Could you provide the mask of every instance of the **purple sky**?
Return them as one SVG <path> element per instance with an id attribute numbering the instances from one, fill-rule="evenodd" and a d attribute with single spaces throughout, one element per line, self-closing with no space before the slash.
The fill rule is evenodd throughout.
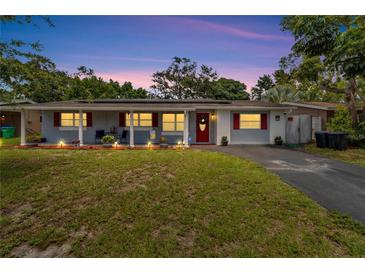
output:
<path id="1" fill-rule="evenodd" d="M 201 64 L 211 65 L 216 70 L 220 76 L 239 80 L 247 84 L 249 88 L 254 85 L 260 75 L 270 73 L 277 69 L 280 57 L 287 55 L 293 42 L 290 34 L 281 32 L 279 24 L 281 17 L 277 16 L 52 16 L 51 18 L 56 27 L 52 28 L 41 22 L 38 27 L 25 25 L 9 24 L 1 26 L 1 34 L 5 39 L 17 38 L 29 41 L 40 41 L 44 46 L 43 54 L 49 57 L 62 69 L 74 72 L 78 66 L 85 65 L 94 69 L 96 74 L 106 79 L 112 78 L 121 82 L 130 81 L 137 86 L 147 88 L 151 85 L 151 76 L 153 72 L 166 68 L 170 63 L 172 57 L 176 56 L 189 58 Z"/>

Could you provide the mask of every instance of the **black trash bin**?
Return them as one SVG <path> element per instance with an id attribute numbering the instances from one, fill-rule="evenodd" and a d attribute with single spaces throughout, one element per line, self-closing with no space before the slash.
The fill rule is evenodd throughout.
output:
<path id="1" fill-rule="evenodd" d="M 315 132 L 316 144 L 317 147 L 320 148 L 324 148 L 328 147 L 328 132 L 324 131 L 317 131 L 319 132 Z"/>
<path id="2" fill-rule="evenodd" d="M 339 132 L 330 132 L 332 133 L 328 133 L 328 147 L 337 150 L 346 150 L 348 146 L 347 133 Z"/>

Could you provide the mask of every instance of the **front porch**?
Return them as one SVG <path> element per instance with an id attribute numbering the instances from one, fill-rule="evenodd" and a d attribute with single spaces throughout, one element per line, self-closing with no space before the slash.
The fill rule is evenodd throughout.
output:
<path id="1" fill-rule="evenodd" d="M 135 148 L 159 148 L 161 143 L 168 145 L 170 147 L 186 147 L 199 141 L 197 135 L 201 134 L 207 137 L 201 143 L 211 143 L 214 141 L 215 129 L 212 112 L 205 112 L 204 119 L 194 111 L 189 110 L 175 111 L 171 110 L 163 111 L 133 110 L 117 112 L 113 111 L 77 110 L 67 111 L 63 110 L 59 111 L 52 111 L 42 110 L 41 134 L 45 141 L 44 143 L 40 143 L 38 147 L 46 147 L 53 148 L 62 146 L 63 148 L 86 147 L 98 149 L 102 149 L 102 137 L 108 135 L 114 136 L 116 141 L 111 144 L 117 149 Z M 21 119 L 21 145 L 26 146 L 27 144 L 25 136 L 25 123 Z M 201 124 L 205 123 L 204 127 L 196 127 L 197 123 Z"/>

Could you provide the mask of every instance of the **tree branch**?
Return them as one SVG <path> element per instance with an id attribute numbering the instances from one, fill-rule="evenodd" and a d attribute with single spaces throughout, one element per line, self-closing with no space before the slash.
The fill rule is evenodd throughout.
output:
<path id="1" fill-rule="evenodd" d="M 329 92 L 338 93 L 345 93 L 346 89 L 342 89 L 334 87 L 331 87 L 325 84 L 321 83 L 320 82 L 320 87 L 325 90 Z"/>

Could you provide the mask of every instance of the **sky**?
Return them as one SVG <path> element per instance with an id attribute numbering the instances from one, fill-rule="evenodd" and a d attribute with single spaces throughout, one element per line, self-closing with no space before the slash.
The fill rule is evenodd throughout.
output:
<path id="1" fill-rule="evenodd" d="M 279 58 L 289 53 L 293 40 L 289 33 L 285 33 L 280 30 L 280 16 L 50 16 L 55 27 L 50 27 L 38 18 L 34 18 L 38 26 L 11 23 L 1 26 L 0 34 L 4 39 L 16 38 L 29 42 L 40 41 L 44 48 L 42 53 L 56 63 L 59 69 L 75 72 L 77 67 L 84 65 L 94 69 L 95 74 L 107 80 L 111 78 L 120 82 L 130 81 L 137 87 L 150 88 L 153 73 L 167 68 L 174 56 L 186 57 L 200 64 L 208 65 L 214 68 L 221 77 L 230 78 L 244 82 L 250 88 L 255 85 L 259 76 L 273 73 L 278 67 Z"/>

